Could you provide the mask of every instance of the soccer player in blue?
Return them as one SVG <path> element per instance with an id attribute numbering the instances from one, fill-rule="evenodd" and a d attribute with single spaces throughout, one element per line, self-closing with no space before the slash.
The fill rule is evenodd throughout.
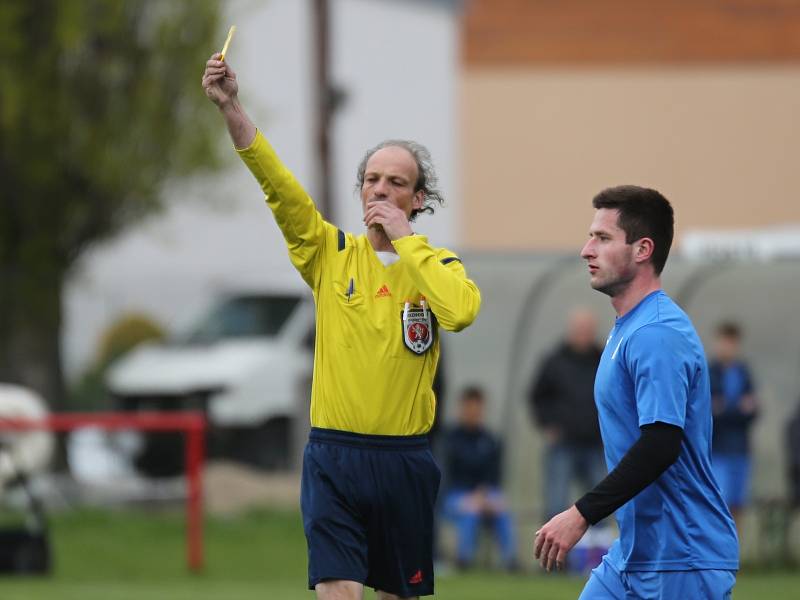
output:
<path id="1" fill-rule="evenodd" d="M 671 205 L 658 191 L 635 186 L 621 186 L 605 190 L 594 198 L 595 216 L 581 256 L 587 261 L 592 288 L 609 296 L 617 315 L 596 375 L 595 395 L 609 475 L 567 510 L 555 516 L 536 532 L 533 552 L 547 570 L 563 567 L 566 555 L 591 525 L 616 511 L 620 535 L 588 580 L 579 600 L 663 599 L 718 600 L 730 598 L 738 565 L 738 541 L 734 523 L 711 471 L 712 420 L 709 375 L 703 347 L 688 316 L 661 289 L 660 277 L 673 239 L 674 216 Z"/>

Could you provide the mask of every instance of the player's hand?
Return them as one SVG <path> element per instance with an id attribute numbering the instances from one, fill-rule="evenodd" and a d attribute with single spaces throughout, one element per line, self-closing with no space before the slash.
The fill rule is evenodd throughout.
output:
<path id="1" fill-rule="evenodd" d="M 573 504 L 571 508 L 555 516 L 537 531 L 534 543 L 534 556 L 548 572 L 555 567 L 559 570 L 564 568 L 567 554 L 583 536 L 589 527 L 588 523 Z"/>
<path id="2" fill-rule="evenodd" d="M 230 67 L 228 63 L 220 60 L 221 54 L 215 52 L 207 62 L 202 79 L 202 85 L 206 94 L 217 106 L 221 108 L 227 105 L 237 97 L 238 93 L 238 85 L 235 72 Z"/>
<path id="3" fill-rule="evenodd" d="M 388 201 L 382 200 L 373 200 L 366 203 L 366 211 L 364 215 L 364 223 L 369 227 L 381 226 L 389 239 L 394 240 L 413 234 L 408 218 L 404 211 Z"/>

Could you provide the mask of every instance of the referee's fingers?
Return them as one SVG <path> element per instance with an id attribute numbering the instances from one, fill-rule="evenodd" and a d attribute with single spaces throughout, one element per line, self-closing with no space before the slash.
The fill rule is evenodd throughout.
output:
<path id="1" fill-rule="evenodd" d="M 364 220 L 366 220 L 380 216 L 385 217 L 389 215 L 388 209 L 383 206 L 386 203 L 375 204 L 377 205 L 370 205 L 368 202 L 367 209 L 364 214 Z"/>

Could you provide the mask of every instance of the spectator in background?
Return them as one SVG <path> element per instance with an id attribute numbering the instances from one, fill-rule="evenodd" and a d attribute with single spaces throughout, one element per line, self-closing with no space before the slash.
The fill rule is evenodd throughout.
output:
<path id="1" fill-rule="evenodd" d="M 709 366 L 712 401 L 713 427 L 712 448 L 712 468 L 724 498 L 740 531 L 741 510 L 747 505 L 751 464 L 748 432 L 757 414 L 757 401 L 749 368 L 740 356 L 741 329 L 735 322 L 724 322 L 717 327 L 714 357 Z"/>
<path id="2" fill-rule="evenodd" d="M 446 433 L 443 446 L 446 489 L 444 497 L 444 515 L 455 523 L 457 531 L 457 558 L 459 567 L 466 568 L 473 564 L 477 548 L 478 531 L 483 522 L 491 525 L 500 549 L 504 567 L 510 570 L 516 569 L 516 547 L 512 519 L 500 487 L 502 451 L 501 443 L 486 427 L 484 421 L 485 395 L 481 387 L 471 386 L 463 390 L 460 397 L 458 425 Z"/>
<path id="3" fill-rule="evenodd" d="M 570 485 L 576 478 L 583 488 L 592 488 L 604 478 L 606 469 L 594 397 L 594 379 L 602 351 L 596 340 L 596 318 L 587 309 L 577 309 L 571 313 L 568 319 L 566 339 L 545 359 L 530 389 L 529 400 L 532 413 L 545 438 L 544 494 L 545 510 L 544 520 L 548 521 L 570 505 Z"/>
<path id="4" fill-rule="evenodd" d="M 787 460 L 789 472 L 790 504 L 795 509 L 800 509 L 800 404 L 798 404 L 797 410 L 787 426 L 786 435 L 787 449 L 788 453 Z"/>

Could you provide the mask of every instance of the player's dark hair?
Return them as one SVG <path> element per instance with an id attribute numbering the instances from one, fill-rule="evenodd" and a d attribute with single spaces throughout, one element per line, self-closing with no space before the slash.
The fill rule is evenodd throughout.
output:
<path id="1" fill-rule="evenodd" d="M 717 325 L 716 332 L 718 336 L 737 340 L 741 340 L 742 332 L 741 327 L 736 323 L 732 321 L 725 321 Z"/>
<path id="2" fill-rule="evenodd" d="M 423 145 L 413 141 L 392 139 L 384 141 L 367 151 L 358 166 L 356 190 L 360 191 L 363 186 L 367 162 L 376 151 L 389 147 L 397 147 L 402 148 L 409 152 L 416 162 L 418 173 L 414 188 L 415 193 L 421 190 L 423 194 L 423 208 L 411 210 L 410 221 L 414 221 L 418 214 L 423 213 L 434 214 L 436 205 L 444 206 L 444 198 L 441 192 L 437 187 L 438 183 L 438 178 L 435 171 L 430 153 Z"/>
<path id="3" fill-rule="evenodd" d="M 674 232 L 674 212 L 668 200 L 656 190 L 632 185 L 624 185 L 606 189 L 599 193 L 593 200 L 594 209 L 615 209 L 619 211 L 618 226 L 626 233 L 626 243 L 630 244 L 645 237 L 652 239 L 654 243 L 652 262 L 656 275 L 660 275 L 665 265 L 672 244 Z"/>
<path id="4" fill-rule="evenodd" d="M 460 396 L 462 402 L 469 401 L 477 401 L 483 403 L 485 400 L 485 394 L 483 388 L 477 385 L 469 385 L 462 389 Z"/>

